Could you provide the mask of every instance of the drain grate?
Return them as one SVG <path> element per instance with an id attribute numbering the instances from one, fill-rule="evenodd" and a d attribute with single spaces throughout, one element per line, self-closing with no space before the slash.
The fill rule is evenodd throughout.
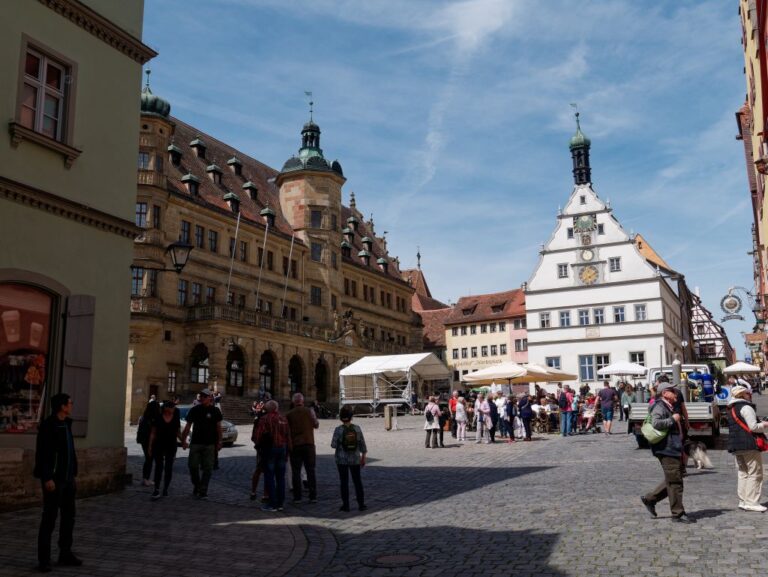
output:
<path id="1" fill-rule="evenodd" d="M 377 555 L 363 562 L 363 564 L 372 567 L 384 568 L 411 567 L 426 563 L 430 559 L 428 555 L 411 553 L 389 553 L 387 554 Z"/>

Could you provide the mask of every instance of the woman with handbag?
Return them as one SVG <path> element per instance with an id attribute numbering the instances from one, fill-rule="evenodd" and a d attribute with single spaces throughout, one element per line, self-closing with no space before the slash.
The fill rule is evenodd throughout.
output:
<path id="1" fill-rule="evenodd" d="M 737 491 L 739 498 L 739 508 L 746 511 L 765 512 L 768 508 L 760 504 L 763 480 L 763 462 L 761 452 L 768 448 L 768 442 L 765 437 L 766 423 L 758 420 L 755 411 L 755 406 L 751 402 L 751 391 L 744 386 L 738 385 L 731 388 L 731 398 L 727 406 L 727 413 L 729 428 L 728 451 L 735 456 L 738 473 L 738 480 Z"/>

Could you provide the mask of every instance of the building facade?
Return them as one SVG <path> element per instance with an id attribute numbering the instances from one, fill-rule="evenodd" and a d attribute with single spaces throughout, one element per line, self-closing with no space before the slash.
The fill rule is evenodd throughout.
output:
<path id="1" fill-rule="evenodd" d="M 756 322 L 749 344 L 753 359 L 761 359 L 761 369 L 768 370 L 765 360 L 768 347 L 766 341 L 765 322 L 768 315 L 766 308 L 768 288 L 768 257 L 766 242 L 768 235 L 768 215 L 766 210 L 765 181 L 768 170 L 768 138 L 766 134 L 766 116 L 768 112 L 768 66 L 765 53 L 768 40 L 768 2 L 764 0 L 739 0 L 739 13 L 741 24 L 741 41 L 744 53 L 744 71 L 747 89 L 745 102 L 736 114 L 738 133 L 737 138 L 742 141 L 746 164 L 746 171 L 753 216 L 752 237 L 754 314 Z"/>
<path id="2" fill-rule="evenodd" d="M 509 291 L 460 298 L 444 322 L 448 366 L 453 372 L 454 387 L 458 387 L 462 376 L 493 365 L 508 361 L 523 363 L 528 361 L 528 336 L 526 326 L 526 298 L 522 288 Z"/>
<path id="3" fill-rule="evenodd" d="M 142 232 L 135 244 L 132 282 L 130 364 L 128 372 L 127 415 L 135 422 L 152 393 L 160 398 L 214 387 L 230 397 L 269 394 L 284 400 L 297 390 L 322 403 L 338 400 L 338 370 L 366 354 L 390 354 L 421 351 L 421 323 L 411 310 L 412 289 L 401 277 L 396 258 L 389 256 L 385 237 L 376 235 L 373 219 L 365 220 L 352 192 L 348 206 L 342 205 L 342 187 L 346 181 L 339 161 L 327 161 L 320 146 L 321 128 L 311 120 L 302 127 L 300 150 L 277 171 L 170 115 L 170 104 L 153 94 L 147 85 L 143 92 L 135 220 Z M 156 271 L 166 265 L 165 248 L 178 239 L 194 247 L 182 273 Z"/>
<path id="4" fill-rule="evenodd" d="M 726 367 L 736 362 L 735 352 L 722 326 L 715 321 L 713 315 L 703 304 L 700 297 L 695 292 L 692 296 L 693 303 L 692 318 L 693 339 L 696 359 L 700 362 L 711 363 L 712 367 L 721 371 Z"/>
<path id="5" fill-rule="evenodd" d="M 48 401 L 53 394 L 63 391 L 73 396 L 75 441 L 80 467 L 78 482 L 80 495 L 120 488 L 125 476 L 124 419 L 124 394 L 129 328 L 129 273 L 136 232 L 133 220 L 139 106 L 135 93 L 141 81 L 141 66 L 156 54 L 142 43 L 143 1 L 119 3 L 94 0 L 42 2 L 12 0 L 4 6 L 8 16 L 0 22 L 0 75 L 3 79 L 0 100 L 10 135 L 0 139 L 0 318 L 0 509 L 22 505 L 39 500 L 39 484 L 31 477 L 37 423 L 49 414 Z"/>
<path id="6" fill-rule="evenodd" d="M 590 159 L 591 141 L 581 132 L 577 116 L 577 131 L 570 144 L 575 185 L 565 207 L 557 216 L 557 226 L 541 252 L 538 264 L 527 284 L 526 297 L 527 308 L 528 356 L 531 362 L 554 367 L 578 375 L 580 382 L 595 386 L 599 379 L 596 371 L 610 363 L 623 360 L 649 366 L 668 364 L 676 358 L 683 359 L 684 342 L 690 351 L 690 297 L 682 276 L 668 267 L 642 237 L 635 237 L 627 233 L 616 218 L 610 205 L 599 198 L 592 186 Z"/>

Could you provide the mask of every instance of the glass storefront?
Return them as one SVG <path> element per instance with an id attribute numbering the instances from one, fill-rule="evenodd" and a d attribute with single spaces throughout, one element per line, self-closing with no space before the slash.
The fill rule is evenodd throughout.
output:
<path id="1" fill-rule="evenodd" d="M 0 433 L 17 433 L 36 432 L 41 417 L 42 403 L 45 398 L 48 379 L 49 354 L 53 298 L 49 293 L 31 286 L 13 283 L 0 283 Z"/>

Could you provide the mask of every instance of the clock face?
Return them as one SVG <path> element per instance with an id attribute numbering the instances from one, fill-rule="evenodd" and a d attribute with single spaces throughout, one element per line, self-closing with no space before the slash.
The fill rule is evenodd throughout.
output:
<path id="1" fill-rule="evenodd" d="M 583 268 L 582 269 L 579 274 L 579 277 L 582 283 L 589 285 L 593 284 L 597 281 L 599 276 L 598 271 L 596 267 L 590 265 Z"/>
<path id="2" fill-rule="evenodd" d="M 574 223 L 574 228 L 580 231 L 584 231 L 593 229 L 594 223 L 594 217 L 591 215 L 582 215 L 577 218 Z"/>
<path id="3" fill-rule="evenodd" d="M 582 260 L 587 261 L 591 261 L 594 257 L 594 253 L 591 249 L 586 249 L 581 252 L 581 256 Z"/>

